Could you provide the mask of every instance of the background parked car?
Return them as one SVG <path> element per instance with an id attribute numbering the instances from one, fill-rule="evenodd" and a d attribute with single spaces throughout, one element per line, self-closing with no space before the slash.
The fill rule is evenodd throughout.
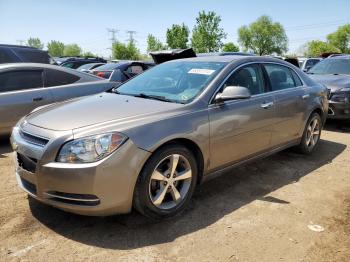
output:
<path id="1" fill-rule="evenodd" d="M 327 58 L 321 61 L 308 71 L 310 77 L 319 82 L 323 84 L 328 87 L 329 93 L 329 105 L 328 118 L 343 119 L 350 119 L 350 55 L 343 55 L 341 56 L 336 56 Z"/>
<path id="2" fill-rule="evenodd" d="M 51 64 L 49 63 L 54 64 L 54 60 L 50 57 L 47 51 L 40 50 L 36 48 L 24 46 L 14 45 L 10 45 L 0 44 L 0 64 L 6 63 L 25 62 L 40 63 Z"/>
<path id="3" fill-rule="evenodd" d="M 88 73 L 92 73 L 92 70 L 95 69 L 95 68 L 105 64 L 106 63 L 88 63 L 90 64 L 85 64 L 77 68 L 77 70 L 83 72 Z"/>
<path id="4" fill-rule="evenodd" d="M 111 81 L 118 82 L 123 82 L 141 73 L 154 66 L 154 63 L 150 62 L 140 61 L 120 61 L 117 63 L 108 63 L 98 67 L 91 71 L 94 75 L 108 79 Z"/>
<path id="5" fill-rule="evenodd" d="M 57 66 L 34 63 L 16 63 L 14 64 L 8 64 L 0 65 L 0 135 L 7 134 L 20 118 L 27 114 L 37 107 L 71 98 L 89 95 L 99 93 L 113 88 L 115 84 L 107 81 L 101 78 L 74 70 L 64 68 Z"/>
<path id="6" fill-rule="evenodd" d="M 97 58 L 90 58 L 92 57 L 87 58 L 76 57 L 72 58 L 69 58 L 61 63 L 60 62 L 60 66 L 69 68 L 76 69 L 81 66 L 85 64 L 94 63 L 105 63 L 107 62 L 105 59 L 96 57 Z"/>
<path id="7" fill-rule="evenodd" d="M 322 60 L 322 58 L 306 58 L 301 62 L 303 63 L 299 63 L 300 67 L 300 69 L 304 71 L 305 72 L 306 72 L 311 69 L 311 68 Z"/>

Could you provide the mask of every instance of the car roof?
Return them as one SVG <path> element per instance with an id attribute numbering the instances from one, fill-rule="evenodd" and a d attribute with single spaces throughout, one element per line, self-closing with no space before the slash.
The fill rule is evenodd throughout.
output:
<path id="1" fill-rule="evenodd" d="M 67 72 L 68 73 L 79 76 L 82 78 L 86 79 L 87 78 L 92 79 L 96 79 L 96 81 L 101 80 L 101 78 L 99 77 L 72 69 L 55 65 L 46 64 L 40 63 L 25 63 L 19 62 L 21 63 L 8 63 L 0 64 L 0 70 L 9 69 L 13 69 L 32 68 L 43 68 L 50 69 Z"/>
<path id="2" fill-rule="evenodd" d="M 212 52 L 208 53 L 199 53 L 195 54 L 199 57 L 204 56 L 227 56 L 231 55 L 248 56 L 256 56 L 256 55 L 252 53 L 240 52 Z"/>
<path id="3" fill-rule="evenodd" d="M 181 61 L 202 62 L 218 62 L 229 63 L 238 61 L 245 62 L 275 62 L 284 64 L 288 65 L 292 65 L 291 64 L 280 59 L 275 58 L 271 57 L 259 56 L 254 55 L 250 56 L 242 55 L 244 56 L 238 55 L 227 55 L 225 56 L 204 56 L 189 58 L 182 59 L 169 61 L 169 62 L 182 60 Z"/>

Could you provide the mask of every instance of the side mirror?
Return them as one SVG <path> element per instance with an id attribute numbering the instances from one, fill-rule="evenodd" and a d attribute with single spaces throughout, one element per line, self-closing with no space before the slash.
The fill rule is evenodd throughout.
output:
<path id="1" fill-rule="evenodd" d="M 306 72 L 307 72 L 313 67 L 311 66 L 306 66 L 303 71 Z"/>
<path id="2" fill-rule="evenodd" d="M 251 95 L 250 91 L 246 87 L 238 86 L 227 86 L 223 91 L 222 93 L 218 93 L 215 98 L 215 102 L 217 103 L 226 101 L 230 100 L 247 99 L 251 97 Z"/>

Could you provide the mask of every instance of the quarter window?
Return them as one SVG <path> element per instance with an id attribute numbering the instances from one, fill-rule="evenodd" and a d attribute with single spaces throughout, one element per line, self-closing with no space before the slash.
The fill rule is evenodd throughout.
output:
<path id="1" fill-rule="evenodd" d="M 50 69 L 46 69 L 46 81 L 45 85 L 46 87 L 57 86 L 72 84 L 80 79 L 81 78 L 77 76 L 72 74 L 57 70 Z"/>
<path id="2" fill-rule="evenodd" d="M 263 93 L 265 85 L 263 75 L 261 69 L 259 65 L 253 64 L 239 69 L 231 76 L 228 79 L 225 83 L 223 89 L 227 87 L 228 86 L 240 86 L 245 87 L 249 89 L 252 95 Z"/>
<path id="3" fill-rule="evenodd" d="M 0 74 L 0 93 L 4 92 L 8 92 L 20 90 L 31 89 L 43 87 L 42 71 L 40 70 L 30 70 L 26 71 L 17 71 L 5 72 Z"/>
<path id="4" fill-rule="evenodd" d="M 279 65 L 273 64 L 264 64 L 265 68 L 267 72 L 270 82 L 271 86 L 271 91 L 275 91 L 280 90 L 291 88 L 302 85 L 302 84 L 299 78 L 294 79 L 292 70 L 291 70 L 287 67 Z"/>

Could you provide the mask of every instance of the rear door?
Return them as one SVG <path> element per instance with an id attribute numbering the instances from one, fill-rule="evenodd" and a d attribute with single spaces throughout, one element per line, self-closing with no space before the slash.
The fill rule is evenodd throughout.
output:
<path id="1" fill-rule="evenodd" d="M 66 72 L 59 70 L 49 69 L 45 69 L 45 79 L 44 83 L 45 87 L 49 89 L 53 96 L 55 102 L 66 100 L 72 98 L 94 94 L 106 91 L 110 85 L 109 83 L 103 84 L 98 81 L 89 82 L 77 83 L 81 78 L 77 75 Z"/>
<path id="2" fill-rule="evenodd" d="M 307 87 L 303 86 L 302 82 L 293 69 L 289 67 L 279 64 L 269 63 L 264 65 L 270 84 L 270 92 L 274 94 L 275 98 L 276 122 L 275 121 L 272 137 L 272 146 L 278 146 L 296 139 L 300 137 L 300 133 L 303 128 L 303 120 L 307 111 L 307 107 L 309 96 L 307 92 Z"/>
<path id="3" fill-rule="evenodd" d="M 43 69 L 22 69 L 20 70 L 13 70 L 0 72 L 0 133 L 7 133 L 16 123 L 19 119 L 37 107 L 46 104 L 53 102 L 53 99 L 51 93 L 43 87 Z"/>
<path id="4" fill-rule="evenodd" d="M 210 137 L 210 163 L 211 169 L 216 169 L 254 155 L 270 148 L 270 143 L 274 120 L 275 113 L 274 102 L 274 96 L 270 93 L 266 93 L 266 82 L 264 78 L 262 69 L 259 64 L 250 64 L 239 69 L 230 76 L 219 92 L 227 86 L 243 86 L 248 88 L 252 94 L 251 98 L 238 100 L 229 101 L 219 104 L 209 104 Z"/>

